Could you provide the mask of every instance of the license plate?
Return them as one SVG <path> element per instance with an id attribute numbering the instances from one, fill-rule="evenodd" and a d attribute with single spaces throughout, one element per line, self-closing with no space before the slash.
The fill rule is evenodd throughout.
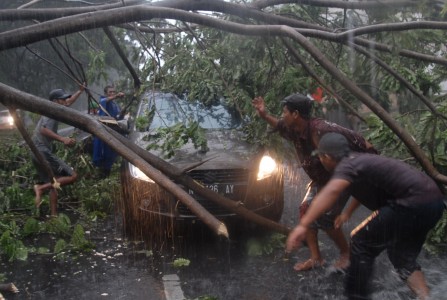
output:
<path id="1" fill-rule="evenodd" d="M 203 184 L 204 187 L 209 189 L 216 193 L 226 195 L 231 195 L 235 193 L 235 184 Z M 194 191 L 190 189 L 189 188 L 188 193 L 191 195 L 195 194 L 194 193 Z"/>

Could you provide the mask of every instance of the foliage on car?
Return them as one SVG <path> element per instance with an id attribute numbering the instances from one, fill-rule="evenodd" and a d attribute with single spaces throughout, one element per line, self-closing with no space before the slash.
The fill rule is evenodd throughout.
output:
<path id="1" fill-rule="evenodd" d="M 175 151 L 179 149 L 189 142 L 192 142 L 195 148 L 206 152 L 208 149 L 207 141 L 204 129 L 200 127 L 198 122 L 191 122 L 187 125 L 180 123 L 169 127 L 157 128 L 154 133 L 146 135 L 143 139 L 150 142 L 146 149 L 147 150 L 160 150 L 166 160 L 175 156 Z"/>

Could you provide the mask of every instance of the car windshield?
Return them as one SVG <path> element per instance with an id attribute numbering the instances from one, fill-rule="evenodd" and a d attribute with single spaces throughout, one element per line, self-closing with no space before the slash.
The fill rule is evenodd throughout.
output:
<path id="1" fill-rule="evenodd" d="M 181 99 L 174 94 L 152 93 L 146 99 L 140 112 L 139 116 L 148 116 L 153 109 L 154 111 L 154 116 L 149 128 L 152 129 L 163 127 L 169 127 L 181 123 L 186 125 L 192 122 L 198 122 L 201 127 L 205 129 L 228 129 L 237 128 L 241 123 L 241 119 L 237 110 L 228 106 L 223 99 L 216 102 L 210 105 L 205 105 L 197 101 L 192 101 L 185 99 Z"/>

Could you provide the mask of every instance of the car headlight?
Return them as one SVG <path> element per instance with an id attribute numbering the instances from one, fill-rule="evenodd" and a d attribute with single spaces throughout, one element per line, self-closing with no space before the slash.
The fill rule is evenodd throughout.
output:
<path id="1" fill-rule="evenodd" d="M 277 164 L 275 160 L 270 156 L 268 155 L 264 155 L 261 160 L 260 162 L 259 169 L 257 176 L 257 180 L 262 180 L 269 177 L 276 172 L 277 168 Z"/>
<path id="2" fill-rule="evenodd" d="M 156 183 L 151 179 L 145 174 L 137 167 L 131 164 L 129 164 L 129 171 L 132 177 L 133 176 L 135 178 L 152 183 Z"/>
<path id="3" fill-rule="evenodd" d="M 8 122 L 10 126 L 14 125 L 14 120 L 12 116 L 9 116 L 7 119 Z"/>

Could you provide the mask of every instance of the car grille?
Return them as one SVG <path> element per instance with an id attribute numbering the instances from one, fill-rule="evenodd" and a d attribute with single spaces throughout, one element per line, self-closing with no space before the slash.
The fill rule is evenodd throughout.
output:
<path id="1" fill-rule="evenodd" d="M 217 170 L 195 170 L 188 172 L 188 175 L 195 180 L 205 185 L 216 185 L 223 186 L 227 184 L 234 184 L 235 188 L 235 192 L 231 195 L 227 195 L 224 193 L 218 192 L 229 199 L 238 200 L 244 200 L 240 198 L 245 196 L 250 174 L 250 171 L 246 169 L 219 169 Z M 218 216 L 223 216 L 234 215 L 234 214 L 216 203 L 194 193 L 194 199 L 198 201 L 202 206 L 212 214 Z M 183 203 L 179 202 L 177 209 L 181 217 L 196 217 Z"/>
<path id="2" fill-rule="evenodd" d="M 216 170 L 195 170 L 188 172 L 188 175 L 193 178 L 193 179 L 202 183 L 208 184 L 212 184 L 214 183 L 218 184 L 225 183 L 247 183 L 249 175 L 249 170 L 245 169 L 220 169 Z"/>

